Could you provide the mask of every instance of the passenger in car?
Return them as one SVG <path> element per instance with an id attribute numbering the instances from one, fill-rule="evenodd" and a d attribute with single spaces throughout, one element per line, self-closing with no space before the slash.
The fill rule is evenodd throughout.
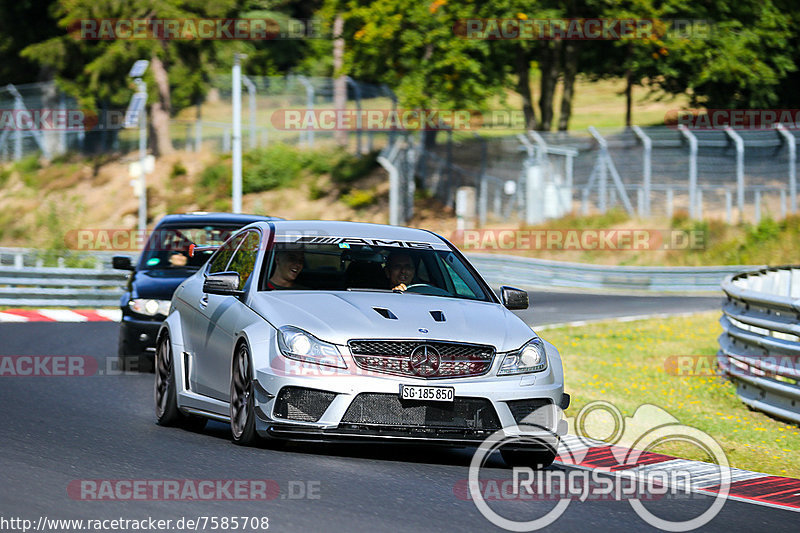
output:
<path id="1" fill-rule="evenodd" d="M 302 270 L 304 265 L 304 252 L 296 250 L 289 250 L 287 251 L 278 251 L 275 255 L 275 264 L 274 271 L 267 284 L 268 289 L 304 289 L 306 288 L 295 283 L 298 276 Z"/>

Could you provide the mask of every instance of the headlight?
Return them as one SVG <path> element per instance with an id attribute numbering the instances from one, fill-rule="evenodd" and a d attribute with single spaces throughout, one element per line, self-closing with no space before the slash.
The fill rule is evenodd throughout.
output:
<path id="1" fill-rule="evenodd" d="M 348 368 L 336 345 L 321 341 L 309 333 L 299 328 L 291 326 L 278 327 L 278 342 L 281 353 L 287 358 L 340 368 Z"/>
<path id="2" fill-rule="evenodd" d="M 547 359 L 544 346 L 541 340 L 537 338 L 530 341 L 519 350 L 513 352 L 507 353 L 498 372 L 498 376 L 538 372 L 545 370 L 547 367 Z"/>
<path id="3" fill-rule="evenodd" d="M 171 300 L 141 299 L 131 299 L 128 304 L 130 309 L 136 313 L 148 316 L 153 316 L 160 315 L 167 316 L 169 312 L 171 304 Z"/>

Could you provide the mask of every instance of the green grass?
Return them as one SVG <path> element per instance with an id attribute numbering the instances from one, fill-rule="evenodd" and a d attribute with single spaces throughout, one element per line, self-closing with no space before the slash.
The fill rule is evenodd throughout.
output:
<path id="1" fill-rule="evenodd" d="M 573 241 L 560 250 L 557 243 L 567 243 L 566 234 L 553 245 L 542 239 L 539 243 L 534 239 L 522 240 L 519 248 L 495 246 L 490 240 L 472 241 L 469 249 L 573 262 L 647 266 L 686 266 L 753 265 L 767 264 L 774 265 L 796 264 L 800 255 L 800 215 L 790 215 L 780 221 L 765 217 L 757 224 L 746 222 L 728 224 L 718 219 L 690 220 L 684 212 L 679 212 L 671 219 L 654 218 L 644 219 L 628 216 L 622 209 L 614 209 L 607 213 L 583 216 L 569 215 L 533 226 L 520 225 L 521 236 L 528 230 L 553 230 L 563 232 L 567 230 L 647 230 L 652 238 L 653 248 L 637 249 L 629 243 L 614 249 L 582 249 Z M 660 248 L 662 244 L 669 243 L 670 239 L 686 245 L 669 250 Z M 696 246 L 689 246 L 690 238 L 695 240 Z"/>
<path id="2" fill-rule="evenodd" d="M 566 389 L 572 396 L 572 404 L 566 414 L 574 417 L 584 405 L 596 400 L 605 400 L 617 406 L 625 417 L 631 417 L 639 405 L 652 404 L 665 410 L 683 424 L 698 428 L 716 439 L 727 454 L 731 466 L 778 475 L 800 478 L 800 464 L 796 461 L 800 448 L 800 428 L 750 410 L 739 400 L 731 383 L 716 376 L 673 376 L 665 370 L 665 363 L 671 356 L 682 355 L 714 356 L 717 351 L 717 336 L 722 332 L 718 322 L 720 312 L 709 312 L 687 317 L 646 320 L 623 323 L 599 323 L 579 327 L 561 327 L 542 331 L 542 336 L 559 348 L 564 365 Z M 696 460 L 708 460 L 698 449 L 679 447 L 653 450 Z"/>

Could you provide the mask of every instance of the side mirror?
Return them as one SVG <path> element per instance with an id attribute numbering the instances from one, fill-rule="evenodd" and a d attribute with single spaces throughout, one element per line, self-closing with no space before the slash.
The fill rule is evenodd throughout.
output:
<path id="1" fill-rule="evenodd" d="M 128 256 L 112 256 L 112 267 L 115 269 L 133 271 L 134 267 L 132 264 L 131 258 Z"/>
<path id="2" fill-rule="evenodd" d="M 203 285 L 203 292 L 208 294 L 237 296 L 241 296 L 245 292 L 239 290 L 239 282 L 240 280 L 238 272 L 223 272 L 207 275 Z"/>
<path id="3" fill-rule="evenodd" d="M 526 291 L 507 286 L 501 286 L 501 300 L 504 306 L 510 310 L 521 310 L 528 309 L 529 303 L 528 293 Z"/>

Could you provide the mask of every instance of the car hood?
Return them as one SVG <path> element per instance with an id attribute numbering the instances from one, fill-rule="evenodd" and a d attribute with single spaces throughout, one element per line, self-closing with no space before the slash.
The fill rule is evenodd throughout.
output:
<path id="1" fill-rule="evenodd" d="M 156 270 L 144 270 L 135 272 L 130 281 L 131 298 L 147 298 L 167 300 L 171 299 L 176 288 L 188 277 L 197 272 L 196 270 L 180 269 L 160 269 Z"/>
<path id="2" fill-rule="evenodd" d="M 351 339 L 421 339 L 454 341 L 493 345 L 499 353 L 516 349 L 535 336 L 530 327 L 500 304 L 405 293 L 395 293 L 299 291 L 271 291 L 257 293 L 251 302 L 254 309 L 276 327 L 291 325 L 305 330 L 323 340 L 344 345 Z M 386 318 L 374 308 L 389 310 L 397 319 Z M 439 312 L 444 315 L 444 321 L 436 321 L 430 311 Z"/>

